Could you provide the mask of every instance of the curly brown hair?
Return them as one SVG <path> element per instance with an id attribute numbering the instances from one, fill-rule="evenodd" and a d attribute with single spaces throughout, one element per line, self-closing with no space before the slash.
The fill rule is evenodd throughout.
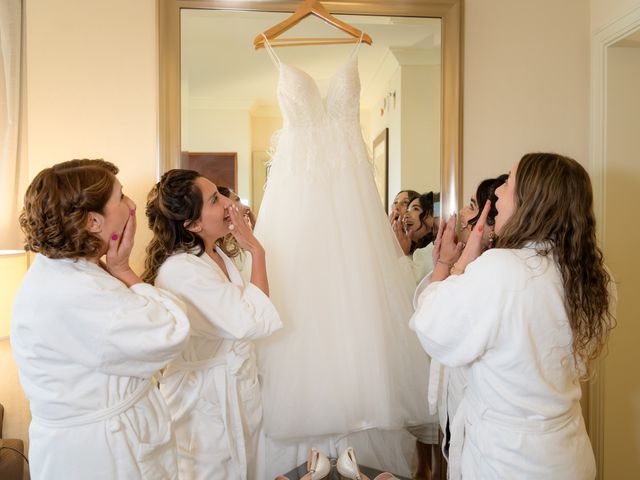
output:
<path id="1" fill-rule="evenodd" d="M 589 369 L 591 363 L 604 349 L 610 330 L 616 325 L 610 306 L 612 299 L 609 289 L 612 279 L 604 264 L 602 252 L 597 244 L 592 188 L 588 173 L 576 160 L 553 153 L 530 153 L 522 157 L 516 168 L 515 202 L 516 208 L 499 233 L 496 246 L 500 248 L 522 248 L 529 242 L 541 242 L 550 245 L 550 249 L 537 252 L 542 255 L 553 254 L 562 276 L 565 298 L 565 305 L 573 335 L 573 349 L 575 361 Z"/>
<path id="2" fill-rule="evenodd" d="M 202 175 L 192 170 L 174 169 L 166 172 L 158 183 L 153 187 L 148 196 L 145 212 L 148 220 L 148 225 L 153 233 L 153 237 L 146 249 L 145 270 L 142 276 L 143 281 L 150 283 L 154 282 L 160 267 L 172 253 L 193 251 L 198 257 L 205 252 L 204 242 L 198 235 L 188 230 L 184 224 L 200 219 L 203 203 L 202 193 L 194 181 Z M 241 250 L 235 239 L 231 234 L 220 239 L 215 243 L 230 257 L 234 257 L 240 254 Z"/>
<path id="3" fill-rule="evenodd" d="M 25 250 L 43 254 L 50 258 L 71 258 L 94 257 L 101 255 L 105 247 L 103 240 L 87 230 L 88 216 L 90 212 L 102 213 L 112 193 L 118 168 L 111 163 L 100 159 L 77 159 L 57 164 L 41 171 L 30 184 L 25 195 L 24 206 L 19 218 L 20 225 L 25 237 Z"/>

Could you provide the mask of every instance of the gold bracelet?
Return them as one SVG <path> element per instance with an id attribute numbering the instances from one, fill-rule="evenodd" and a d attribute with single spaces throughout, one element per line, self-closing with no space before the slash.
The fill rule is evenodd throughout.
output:
<path id="1" fill-rule="evenodd" d="M 451 268 L 453 264 L 442 261 L 438 259 L 437 262 L 438 263 L 445 265 L 449 268 Z"/>
<path id="2" fill-rule="evenodd" d="M 452 275 L 459 275 L 464 273 L 464 269 L 462 269 L 458 268 L 456 263 L 454 263 L 451 267 L 449 271 L 449 274 Z"/>

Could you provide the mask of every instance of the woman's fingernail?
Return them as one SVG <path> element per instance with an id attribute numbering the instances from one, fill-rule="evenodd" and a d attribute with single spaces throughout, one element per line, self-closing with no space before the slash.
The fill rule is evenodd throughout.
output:
<path id="1" fill-rule="evenodd" d="M 478 232 L 482 233 L 484 230 L 484 225 L 478 225 L 477 228 Z"/>
<path id="2" fill-rule="evenodd" d="M 113 233 L 111 237 L 112 240 L 114 241 L 118 240 L 118 235 L 115 233 Z"/>

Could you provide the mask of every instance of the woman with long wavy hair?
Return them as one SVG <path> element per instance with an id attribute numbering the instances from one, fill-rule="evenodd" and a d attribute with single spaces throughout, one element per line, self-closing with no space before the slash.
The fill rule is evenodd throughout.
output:
<path id="1" fill-rule="evenodd" d="M 165 173 L 149 195 L 146 210 L 149 226 L 153 232 L 153 238 L 147 249 L 146 268 L 143 278 L 174 294 L 186 304 L 192 333 L 183 354 L 167 367 L 160 387 L 172 414 L 178 447 L 178 465 L 181 478 L 216 480 L 263 478 L 254 469 L 262 418 L 261 399 L 252 340 L 267 336 L 282 327 L 280 318 L 269 298 L 264 249 L 254 236 L 250 227 L 231 200 L 219 193 L 216 185 L 194 171 L 175 169 Z M 232 260 L 241 247 L 252 256 L 250 283 L 245 283 Z"/>
<path id="2" fill-rule="evenodd" d="M 613 313 L 615 298 L 613 282 L 604 264 L 602 252 L 597 245 L 591 185 L 588 174 L 577 161 L 557 154 L 534 153 L 525 155 L 512 169 L 506 183 L 497 189 L 496 247 L 481 254 L 482 237 L 490 207 L 488 202 L 461 255 L 455 236 L 455 216 L 440 229 L 436 242 L 436 264 L 430 285 L 419 295 L 412 323 L 425 350 L 435 359 L 448 366 L 467 368 L 468 383 L 457 411 L 451 422 L 451 441 L 449 463 L 451 478 L 551 478 L 594 479 L 595 462 L 580 409 L 580 379 L 588 375 L 590 363 L 603 351 L 610 330 L 615 324 Z"/>

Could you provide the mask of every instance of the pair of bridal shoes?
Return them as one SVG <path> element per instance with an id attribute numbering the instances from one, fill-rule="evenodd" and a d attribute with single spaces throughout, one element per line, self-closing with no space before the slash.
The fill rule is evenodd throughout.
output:
<path id="1" fill-rule="evenodd" d="M 357 461 L 353 447 L 349 447 L 341 453 L 337 461 L 336 467 L 343 480 L 370 480 L 367 476 L 361 473 Z M 396 479 L 396 476 L 386 472 L 376 476 L 374 480 L 391 480 Z"/>
<path id="2" fill-rule="evenodd" d="M 331 468 L 331 462 L 325 455 L 315 448 L 311 448 L 307 464 L 307 472 L 300 480 L 321 480 L 325 478 L 329 475 Z M 361 473 L 356 458 L 353 447 L 348 447 L 339 457 L 336 464 L 337 470 L 343 480 L 370 480 L 367 476 Z M 372 480 L 398 480 L 395 476 L 386 472 L 378 475 Z M 274 480 L 288 480 L 285 476 L 279 476 Z"/>
<path id="3" fill-rule="evenodd" d="M 309 453 L 307 464 L 307 473 L 300 480 L 320 480 L 325 478 L 329 475 L 331 468 L 331 464 L 329 459 L 325 455 L 315 448 L 312 448 Z M 279 476 L 274 480 L 288 480 L 288 478 L 283 476 Z"/>

